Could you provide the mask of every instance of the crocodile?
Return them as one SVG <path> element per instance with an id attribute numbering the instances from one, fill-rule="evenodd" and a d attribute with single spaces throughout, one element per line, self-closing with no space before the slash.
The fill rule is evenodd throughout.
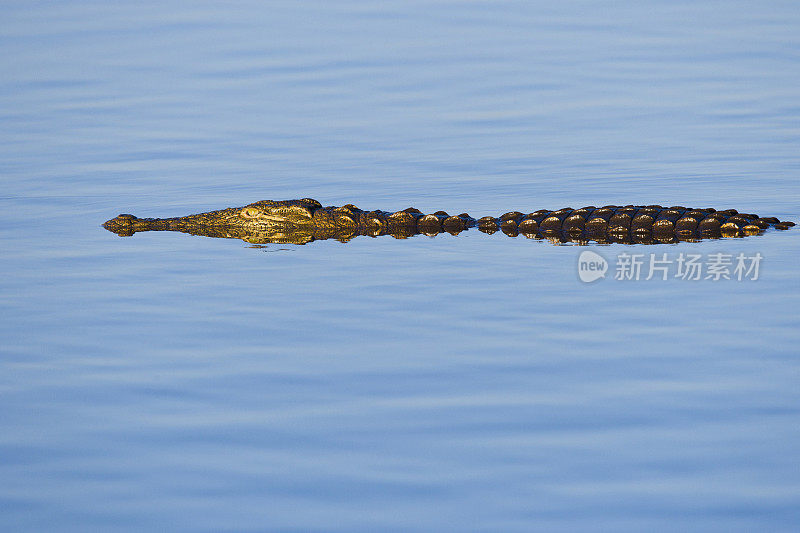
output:
<path id="1" fill-rule="evenodd" d="M 658 244 L 760 234 L 770 228 L 785 230 L 796 225 L 792 222 L 740 212 L 734 209 L 690 208 L 680 206 L 638 205 L 568 208 L 529 212 L 511 211 L 496 217 L 488 216 L 476 219 L 466 213 L 451 215 L 441 210 L 427 215 L 414 207 L 398 211 L 363 210 L 352 204 L 324 207 L 316 199 L 304 199 L 279 201 L 263 200 L 243 206 L 172 218 L 139 218 L 130 214 L 121 214 L 102 225 L 120 237 L 146 231 L 173 231 L 211 237 L 240 239 L 253 244 L 279 243 L 288 244 L 305 244 L 316 240 L 335 239 L 345 243 L 357 236 L 373 236 L 390 235 L 396 238 L 405 238 L 421 234 L 432 236 L 445 232 L 455 235 L 474 226 L 486 234 L 500 232 L 512 237 L 520 235 L 537 239 L 547 239 L 554 243 L 590 243 Z"/>

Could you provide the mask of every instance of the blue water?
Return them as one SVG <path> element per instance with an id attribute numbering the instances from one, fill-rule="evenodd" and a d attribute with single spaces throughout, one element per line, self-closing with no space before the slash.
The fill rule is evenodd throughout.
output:
<path id="1" fill-rule="evenodd" d="M 0 15 L 0 527 L 9 531 L 796 531 L 800 518 L 799 229 L 757 237 L 655 246 L 568 246 L 476 232 L 399 240 L 388 237 L 254 247 L 241 241 L 153 231 L 121 239 L 99 225 L 122 211 L 142 216 L 174 216 L 271 199 L 314 197 L 325 204 L 493 215 L 512 210 L 637 203 L 729 208 L 800 222 L 800 10 L 795 2 L 362 2 L 160 2 L 4 2 Z M 763 255 L 759 279 L 616 281 L 613 262 L 620 253 Z M 584 284 L 577 277 L 578 256 L 589 248 L 612 263 L 606 279 Z"/>

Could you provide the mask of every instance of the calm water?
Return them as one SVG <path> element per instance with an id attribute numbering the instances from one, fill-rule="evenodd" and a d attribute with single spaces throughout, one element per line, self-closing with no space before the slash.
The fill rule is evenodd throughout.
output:
<path id="1" fill-rule="evenodd" d="M 122 211 L 142 216 L 173 216 L 272 199 L 315 197 L 325 204 L 486 214 L 609 203 L 656 203 L 733 208 L 800 222 L 800 10 L 796 2 L 437 2 L 159 2 L 5 2 L 0 9 L 0 306 L 0 529 L 11 531 L 175 530 L 198 531 L 795 531 L 800 519 L 799 229 L 748 238 L 657 246 L 565 246 L 470 231 L 459 235 L 252 247 L 242 242 L 159 232 L 118 238 L 99 225 Z M 578 255 L 589 248 L 612 263 L 622 253 L 763 255 L 758 280 L 616 281 L 612 264 L 606 278 L 587 285 L 577 278 Z"/>

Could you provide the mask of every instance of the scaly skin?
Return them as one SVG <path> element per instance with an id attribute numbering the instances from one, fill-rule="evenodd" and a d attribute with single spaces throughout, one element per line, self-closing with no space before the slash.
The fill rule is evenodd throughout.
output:
<path id="1" fill-rule="evenodd" d="M 514 211 L 495 217 L 484 217 L 476 220 L 465 213 L 453 217 L 442 211 L 427 215 L 413 208 L 395 212 L 362 210 L 351 204 L 340 207 L 324 207 L 313 198 L 283 201 L 260 201 L 245 206 L 180 217 L 159 219 L 122 214 L 104 223 L 105 228 L 121 236 L 130 236 L 137 232 L 150 231 L 174 231 L 219 238 L 237 238 L 254 244 L 275 243 L 305 244 L 314 240 L 335 239 L 346 242 L 358 235 L 374 236 L 390 235 L 396 238 L 406 238 L 416 234 L 435 235 L 442 232 L 454 234 L 476 226 L 483 232 L 490 234 L 500 231 L 513 238 L 520 234 L 533 238 L 546 238 L 556 243 L 573 242 L 585 244 L 591 241 L 600 243 L 655 244 L 760 234 L 770 227 L 785 230 L 796 224 L 775 218 L 739 213 L 735 210 L 693 209 L 684 207 L 640 206 L 622 206 L 586 207 L 579 209 L 566 208 L 555 211 L 541 210 L 528 214 Z"/>

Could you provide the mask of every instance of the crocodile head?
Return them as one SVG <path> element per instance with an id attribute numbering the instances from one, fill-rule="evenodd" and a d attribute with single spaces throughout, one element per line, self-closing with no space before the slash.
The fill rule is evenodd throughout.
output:
<path id="1" fill-rule="evenodd" d="M 122 214 L 105 222 L 102 227 L 121 236 L 130 236 L 137 232 L 150 231 L 177 231 L 218 236 L 235 235 L 245 231 L 249 232 L 282 231 L 309 228 L 313 227 L 313 214 L 323 206 L 315 200 L 306 198 L 298 200 L 276 201 L 266 200 L 255 202 L 243 207 L 232 208 L 173 218 L 139 218 L 130 214 Z"/>

